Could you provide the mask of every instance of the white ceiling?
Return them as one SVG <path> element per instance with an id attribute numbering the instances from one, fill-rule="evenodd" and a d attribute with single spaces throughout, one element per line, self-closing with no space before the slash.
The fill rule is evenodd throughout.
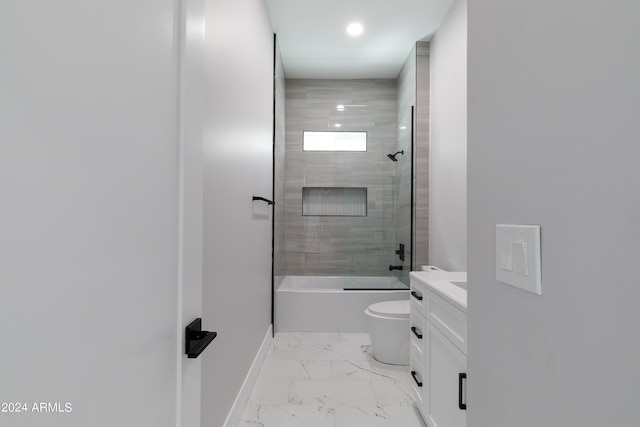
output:
<path id="1" fill-rule="evenodd" d="M 265 0 L 281 53 L 287 78 L 316 78 L 339 79 L 368 78 L 396 78 L 416 41 L 430 38 L 441 23 L 454 0 Z M 355 20 L 364 25 L 364 33 L 355 39 L 346 33 L 347 25 Z"/>

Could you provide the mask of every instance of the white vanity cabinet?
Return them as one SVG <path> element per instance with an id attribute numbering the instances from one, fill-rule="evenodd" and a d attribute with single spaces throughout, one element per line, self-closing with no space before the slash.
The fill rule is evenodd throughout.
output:
<path id="1" fill-rule="evenodd" d="M 411 272 L 411 348 L 410 360 L 417 405 L 429 427 L 466 427 L 466 339 L 467 333 L 466 310 L 466 290 L 452 283 L 466 282 L 466 273 L 424 272 Z"/>

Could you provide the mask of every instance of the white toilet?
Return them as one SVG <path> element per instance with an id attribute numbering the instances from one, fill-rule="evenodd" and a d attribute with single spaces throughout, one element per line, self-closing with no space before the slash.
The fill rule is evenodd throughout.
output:
<path id="1" fill-rule="evenodd" d="M 409 330 L 410 322 L 409 318 L 410 308 L 410 300 L 400 300 L 398 301 L 387 301 L 371 304 L 365 311 L 373 356 L 377 360 L 383 363 L 398 365 L 409 365 Z"/>

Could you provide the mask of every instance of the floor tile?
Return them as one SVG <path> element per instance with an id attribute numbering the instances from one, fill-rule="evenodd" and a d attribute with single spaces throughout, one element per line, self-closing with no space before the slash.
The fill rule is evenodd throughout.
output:
<path id="1" fill-rule="evenodd" d="M 408 381 L 407 372 L 403 366 L 385 365 L 371 358 L 363 360 L 352 360 L 336 361 L 332 362 L 332 379 L 355 380 L 376 380 L 399 381 Z"/>
<path id="2" fill-rule="evenodd" d="M 286 379 L 282 380 L 274 379 L 265 379 L 259 378 L 256 383 L 249 399 L 249 404 L 256 405 L 285 405 L 289 403 L 291 387 L 291 381 Z"/>
<path id="3" fill-rule="evenodd" d="M 303 381 L 293 380 L 291 386 L 290 403 L 302 405 L 312 405 L 317 403 L 321 403 L 326 406 L 334 408 L 338 405 L 342 404 L 351 405 L 377 405 L 377 399 L 370 381 Z"/>
<path id="4" fill-rule="evenodd" d="M 336 423 L 334 413 L 318 406 L 288 405 L 248 405 L 245 409 L 239 427 L 257 426 L 264 427 L 335 427 Z"/>
<path id="5" fill-rule="evenodd" d="M 380 406 L 366 407 L 368 406 L 352 407 L 344 406 L 335 410 L 335 415 L 336 423 L 336 427 L 423 427 L 415 411 L 412 407 L 390 407 Z"/>
<path id="6" fill-rule="evenodd" d="M 325 380 L 332 379 L 332 361 L 324 360 L 302 360 L 280 359 L 267 358 L 262 367 L 260 373 L 260 377 L 264 379 L 270 379 Z"/>
<path id="7" fill-rule="evenodd" d="M 377 399 L 378 404 L 384 406 L 404 407 L 408 406 L 412 406 L 415 402 L 413 397 L 414 393 L 410 383 L 405 381 L 372 381 L 372 386 Z"/>
<path id="8" fill-rule="evenodd" d="M 370 340 L 367 334 L 301 333 L 281 333 L 275 335 L 244 412 L 239 426 L 282 427 L 415 427 L 422 427 L 415 410 L 408 367 L 383 364 L 373 358 L 370 351 Z"/>
<path id="9" fill-rule="evenodd" d="M 300 334 L 286 333 L 281 336 L 277 335 L 273 342 L 268 354 L 269 358 L 280 360 L 362 360 L 366 358 L 369 345 L 367 334 L 352 334 L 352 337 L 342 334 L 318 334 L 314 333 Z"/>

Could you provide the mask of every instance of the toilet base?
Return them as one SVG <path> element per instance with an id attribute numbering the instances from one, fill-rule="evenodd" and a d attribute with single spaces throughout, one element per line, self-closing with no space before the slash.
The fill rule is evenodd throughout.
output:
<path id="1" fill-rule="evenodd" d="M 371 341 L 371 348 L 374 359 L 382 363 L 396 365 L 409 365 L 409 319 L 405 319 L 391 318 L 379 316 L 372 313 L 367 309 L 365 313 L 367 317 L 367 321 L 368 329 Z"/>

